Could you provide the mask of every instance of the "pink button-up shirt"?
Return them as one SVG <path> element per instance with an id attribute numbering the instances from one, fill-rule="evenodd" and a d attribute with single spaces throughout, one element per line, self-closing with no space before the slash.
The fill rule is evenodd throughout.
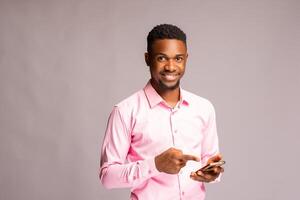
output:
<path id="1" fill-rule="evenodd" d="M 152 200 L 152 199 L 163 200 L 192 199 L 203 200 L 205 197 L 205 188 L 202 182 L 195 181 L 190 178 L 190 173 L 200 168 L 212 156 L 218 153 L 218 140 L 216 128 L 215 113 L 213 106 L 209 101 L 184 90 L 180 88 L 181 99 L 175 108 L 171 108 L 167 104 L 155 90 L 149 82 L 144 88 L 115 106 L 109 118 L 102 148 L 101 156 L 100 179 L 103 185 L 107 188 L 112 188 L 131 187 L 131 199 Z M 171 147 L 182 150 L 184 154 L 190 154 L 201 158 L 201 162 L 192 161 L 188 161 L 185 167 L 182 168 L 178 174 L 168 174 L 158 171 L 155 166 L 154 158 L 161 153 Z"/>

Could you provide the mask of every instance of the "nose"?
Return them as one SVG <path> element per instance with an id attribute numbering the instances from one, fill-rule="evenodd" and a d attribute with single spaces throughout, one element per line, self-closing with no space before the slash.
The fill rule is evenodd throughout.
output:
<path id="1" fill-rule="evenodd" d="M 169 59 L 165 66 L 164 67 L 165 71 L 167 71 L 172 72 L 176 70 L 176 64 L 174 60 L 173 59 Z"/>

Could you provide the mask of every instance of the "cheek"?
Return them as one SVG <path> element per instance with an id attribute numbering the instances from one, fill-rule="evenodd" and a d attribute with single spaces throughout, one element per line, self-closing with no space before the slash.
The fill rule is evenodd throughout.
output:
<path id="1" fill-rule="evenodd" d="M 185 65 L 184 64 L 179 67 L 179 68 L 182 74 L 184 74 L 185 70 Z"/>
<path id="2" fill-rule="evenodd" d="M 160 65 L 156 63 L 154 64 L 153 64 L 151 68 L 151 72 L 153 75 L 158 74 L 159 74 L 162 69 L 163 71 L 163 66 Z"/>
<path id="3" fill-rule="evenodd" d="M 150 69 L 151 78 L 152 76 L 153 78 L 157 77 L 158 72 L 157 71 L 157 67 L 156 69 L 153 65 Z"/>

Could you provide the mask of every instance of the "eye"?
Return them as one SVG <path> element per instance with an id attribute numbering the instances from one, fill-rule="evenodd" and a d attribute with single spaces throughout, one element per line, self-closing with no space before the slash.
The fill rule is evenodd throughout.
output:
<path id="1" fill-rule="evenodd" d="M 168 59 L 164 56 L 158 56 L 157 59 L 159 62 L 163 62 L 167 60 Z"/>
<path id="2" fill-rule="evenodd" d="M 176 60 L 176 62 L 181 62 L 185 59 L 181 56 L 179 56 L 175 58 Z"/>

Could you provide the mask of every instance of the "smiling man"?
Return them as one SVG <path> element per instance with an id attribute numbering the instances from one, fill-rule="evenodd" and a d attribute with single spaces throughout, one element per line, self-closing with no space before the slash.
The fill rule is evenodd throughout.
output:
<path id="1" fill-rule="evenodd" d="M 152 199 L 165 200 L 186 199 L 191 200 L 195 199 L 202 200 L 206 197 L 204 183 L 216 181 L 220 174 L 224 171 L 222 167 L 216 166 L 209 172 L 201 171 L 195 172 L 205 164 L 216 162 L 222 159 L 219 150 L 214 107 L 208 100 L 186 91 L 180 87 L 180 81 L 184 74 L 188 56 L 185 33 L 176 26 L 168 24 L 164 24 L 154 27 L 149 33 L 147 39 L 147 53 L 145 53 L 145 61 L 150 70 L 151 78 L 144 88 L 114 106 L 109 118 L 101 153 L 100 179 L 105 188 L 118 188 L 131 187 L 131 199 L 148 200 Z"/>

